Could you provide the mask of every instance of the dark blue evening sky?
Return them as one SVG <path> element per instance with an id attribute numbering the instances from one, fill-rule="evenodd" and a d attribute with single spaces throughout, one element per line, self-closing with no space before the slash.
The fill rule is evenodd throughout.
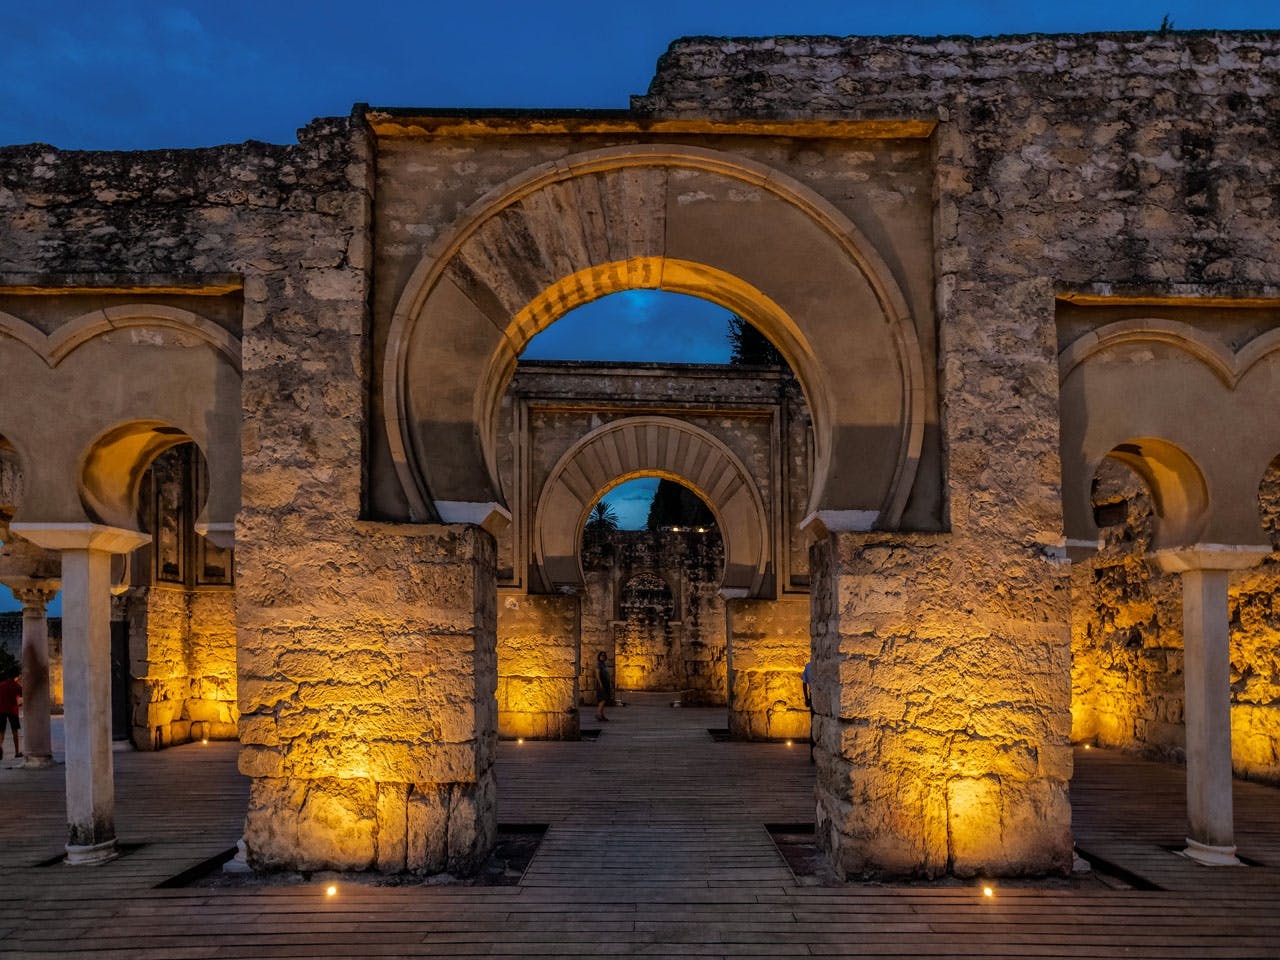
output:
<path id="1" fill-rule="evenodd" d="M 43 142 L 67 149 L 141 149 L 203 146 L 254 139 L 287 144 L 315 116 L 347 115 L 356 101 L 384 107 L 626 108 L 629 95 L 645 92 L 660 54 L 680 35 L 742 36 L 793 34 L 1005 34 L 1157 29 L 1167 14 L 1177 29 L 1274 29 L 1280 26 L 1280 3 L 1268 0 L 1035 3 L 939 0 L 894 4 L 856 0 L 650 0 L 644 3 L 611 3 L 594 0 L 402 2 L 331 0 L 0 0 L 0 145 Z M 722 321 L 707 321 L 714 308 L 631 294 L 589 305 L 577 334 L 567 321 L 535 344 L 539 356 L 723 360 Z M 629 485 L 615 494 L 618 506 L 645 500 L 642 489 Z M 656 343 L 676 352 L 647 356 L 634 348 Z"/>
<path id="2" fill-rule="evenodd" d="M 1280 4 L 1262 0 L 1033 3 L 938 0 L 896 4 L 855 0 L 650 0 L 639 4 L 589 0 L 405 2 L 330 0 L 0 0 L 0 144 L 46 142 L 63 148 L 126 149 L 197 146 L 254 139 L 291 143 L 295 130 L 317 116 L 346 115 L 356 101 L 381 106 L 626 108 L 629 95 L 645 92 L 659 56 L 676 37 L 788 34 L 982 34 L 1156 29 L 1166 13 L 1178 29 L 1280 27 Z"/>

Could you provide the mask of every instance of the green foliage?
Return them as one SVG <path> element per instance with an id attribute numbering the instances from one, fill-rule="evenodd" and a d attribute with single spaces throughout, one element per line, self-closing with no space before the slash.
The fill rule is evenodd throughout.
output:
<path id="1" fill-rule="evenodd" d="M 732 349 L 729 363 L 736 365 L 785 365 L 785 360 L 776 347 L 757 329 L 738 315 L 733 315 L 728 322 L 727 336 Z"/>
<path id="2" fill-rule="evenodd" d="M 597 534 L 603 534 L 615 531 L 619 528 L 619 521 L 615 510 L 602 500 L 596 503 L 589 515 L 585 528 L 588 533 Z"/>

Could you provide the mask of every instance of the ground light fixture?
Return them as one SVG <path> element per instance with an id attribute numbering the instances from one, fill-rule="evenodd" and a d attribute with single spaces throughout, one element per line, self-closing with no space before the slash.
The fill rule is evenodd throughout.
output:
<path id="1" fill-rule="evenodd" d="M 327 897 L 334 897 L 337 893 L 337 886 L 332 884 L 326 887 L 325 893 Z"/>

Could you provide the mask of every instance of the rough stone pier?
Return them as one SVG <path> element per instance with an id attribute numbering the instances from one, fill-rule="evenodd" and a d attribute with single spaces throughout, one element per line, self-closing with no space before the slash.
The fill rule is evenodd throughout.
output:
<path id="1" fill-rule="evenodd" d="M 159 753 L 118 753 L 118 827 L 127 855 L 94 869 L 42 864 L 60 853 L 63 834 L 61 770 L 0 769 L 0 787 L 11 815 L 0 821 L 0 940 L 5 958 L 173 960 L 177 958 L 560 957 L 1023 957 L 1256 958 L 1280 956 L 1280 790 L 1256 784 L 1235 785 L 1240 852 L 1258 864 L 1223 871 L 1200 866 L 1165 848 L 1181 840 L 1182 770 L 1100 750 L 1078 751 L 1073 794 L 1077 841 L 1088 854 L 1112 861 L 1111 880 L 997 882 L 989 899 L 978 881 L 905 886 L 798 883 L 764 830 L 764 823 L 801 821 L 812 814 L 812 774 L 803 745 L 713 742 L 706 727 L 723 722 L 724 711 L 638 703 L 622 708 L 596 742 L 503 742 L 496 760 L 504 821 L 550 824 L 542 845 L 517 886 L 379 886 L 321 875 L 284 884 L 157 889 L 157 885 L 234 844 L 244 817 L 248 781 L 236 773 L 232 743 L 191 744 Z"/>

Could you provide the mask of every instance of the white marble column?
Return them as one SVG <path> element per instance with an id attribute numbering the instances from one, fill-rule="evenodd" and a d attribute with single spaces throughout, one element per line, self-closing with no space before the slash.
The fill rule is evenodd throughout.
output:
<path id="1" fill-rule="evenodd" d="M 1229 570 L 1251 567 L 1268 554 L 1269 550 L 1221 545 L 1198 545 L 1194 547 L 1157 551 L 1155 558 L 1164 571 L 1182 574 L 1183 610 L 1186 767 L 1188 836 L 1185 855 L 1207 865 L 1237 865 L 1233 822 L 1228 588 Z"/>
<path id="2" fill-rule="evenodd" d="M 59 581 L 27 582 L 23 584 L 8 583 L 23 607 L 23 625 L 21 658 L 23 691 L 23 714 L 22 729 L 26 768 L 45 768 L 53 765 L 50 724 L 51 698 L 46 608 L 60 587 Z"/>
<path id="3" fill-rule="evenodd" d="M 13 523 L 11 529 L 37 545 L 62 552 L 64 725 L 66 741 L 66 792 L 68 825 L 67 862 L 74 864 L 98 863 L 115 857 L 113 760 L 111 738 L 111 671 L 110 666 L 111 554 L 128 552 L 150 540 L 146 534 L 92 523 Z"/>

